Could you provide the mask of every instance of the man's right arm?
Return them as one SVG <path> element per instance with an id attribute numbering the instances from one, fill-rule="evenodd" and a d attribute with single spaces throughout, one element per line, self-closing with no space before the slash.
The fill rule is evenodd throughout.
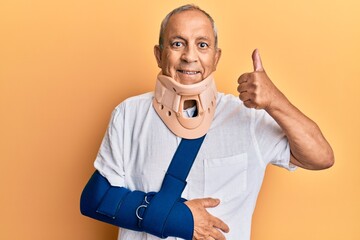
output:
<path id="1" fill-rule="evenodd" d="M 80 203 L 80 209 L 82 214 L 89 217 L 120 227 L 136 231 L 146 232 L 162 238 L 173 236 L 185 239 L 202 239 L 209 236 L 219 240 L 226 240 L 221 231 L 228 232 L 229 228 L 223 221 L 208 213 L 205 209 L 215 207 L 221 202 L 217 199 L 208 198 L 188 200 L 184 202 L 184 199 L 179 198 L 174 204 L 166 217 L 161 217 L 167 220 L 160 225 L 154 223 L 159 216 L 150 212 L 144 213 L 143 210 L 151 210 L 146 207 L 154 201 L 167 201 L 163 196 L 159 198 L 154 198 L 155 192 L 145 193 L 141 191 L 131 191 L 123 187 L 111 186 L 109 182 L 96 170 L 82 192 Z"/>
<path id="2" fill-rule="evenodd" d="M 101 175 L 97 170 L 88 182 L 83 191 L 81 196 L 80 205 L 81 213 L 89 217 L 127 229 L 145 232 L 155 235 L 161 238 L 165 238 L 169 236 L 179 237 L 185 239 L 192 239 L 194 226 L 192 214 L 188 207 L 184 204 L 184 200 L 180 198 L 172 205 L 168 212 L 164 209 L 160 210 L 168 216 L 161 216 L 154 214 L 154 208 L 150 207 L 151 204 L 155 206 L 167 201 L 166 196 L 160 193 L 146 193 L 139 191 L 131 191 L 123 187 L 119 187 L 111 186 L 107 179 Z M 160 224 L 156 220 L 160 218 L 166 220 Z M 158 206 L 155 212 L 159 213 Z"/>

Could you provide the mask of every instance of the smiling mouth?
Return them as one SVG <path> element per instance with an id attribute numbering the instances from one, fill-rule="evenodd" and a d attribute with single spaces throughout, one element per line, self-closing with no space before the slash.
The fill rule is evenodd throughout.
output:
<path id="1" fill-rule="evenodd" d="M 179 72 L 183 74 L 192 75 L 198 74 L 201 72 L 199 71 L 194 71 L 180 70 L 176 70 Z"/>

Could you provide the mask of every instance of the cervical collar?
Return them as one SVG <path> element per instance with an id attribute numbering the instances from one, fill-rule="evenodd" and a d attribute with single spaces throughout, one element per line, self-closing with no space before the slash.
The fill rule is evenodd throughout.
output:
<path id="1" fill-rule="evenodd" d="M 201 137 L 207 133 L 210 127 L 215 112 L 216 102 L 216 89 L 212 74 L 205 79 L 198 83 L 189 85 L 184 85 L 167 76 L 159 74 L 157 78 L 155 93 L 155 97 L 153 100 L 154 109 L 165 124 L 174 134 L 182 138 L 193 139 Z M 197 116 L 190 118 L 183 115 L 184 106 L 184 102 L 192 100 L 196 102 L 197 112 Z"/>

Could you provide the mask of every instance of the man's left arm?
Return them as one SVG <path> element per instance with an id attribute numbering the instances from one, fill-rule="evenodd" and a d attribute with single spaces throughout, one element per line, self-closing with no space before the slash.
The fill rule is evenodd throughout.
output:
<path id="1" fill-rule="evenodd" d="M 290 102 L 280 90 L 275 86 L 267 75 L 264 69 L 257 48 L 252 55 L 254 68 L 254 72 L 242 74 L 238 81 L 239 85 L 238 90 L 241 99 L 246 107 L 250 108 L 263 109 L 276 121 L 283 130 L 288 139 L 291 152 L 291 163 L 295 165 L 306 169 L 317 170 L 328 168 L 332 166 L 334 162 L 334 155 L 331 147 L 324 137 L 316 123 L 306 116 Z"/>

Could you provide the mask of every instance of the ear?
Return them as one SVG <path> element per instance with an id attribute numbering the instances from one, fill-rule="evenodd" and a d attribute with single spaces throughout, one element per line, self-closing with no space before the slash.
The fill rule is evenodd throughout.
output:
<path id="1" fill-rule="evenodd" d="M 215 58 L 214 67 L 213 71 L 215 71 L 218 63 L 220 59 L 221 55 L 221 49 L 219 48 L 216 49 Z"/>
<path id="2" fill-rule="evenodd" d="M 161 68 L 161 59 L 162 51 L 159 45 L 155 45 L 154 48 L 154 53 L 157 63 L 158 67 Z"/>

